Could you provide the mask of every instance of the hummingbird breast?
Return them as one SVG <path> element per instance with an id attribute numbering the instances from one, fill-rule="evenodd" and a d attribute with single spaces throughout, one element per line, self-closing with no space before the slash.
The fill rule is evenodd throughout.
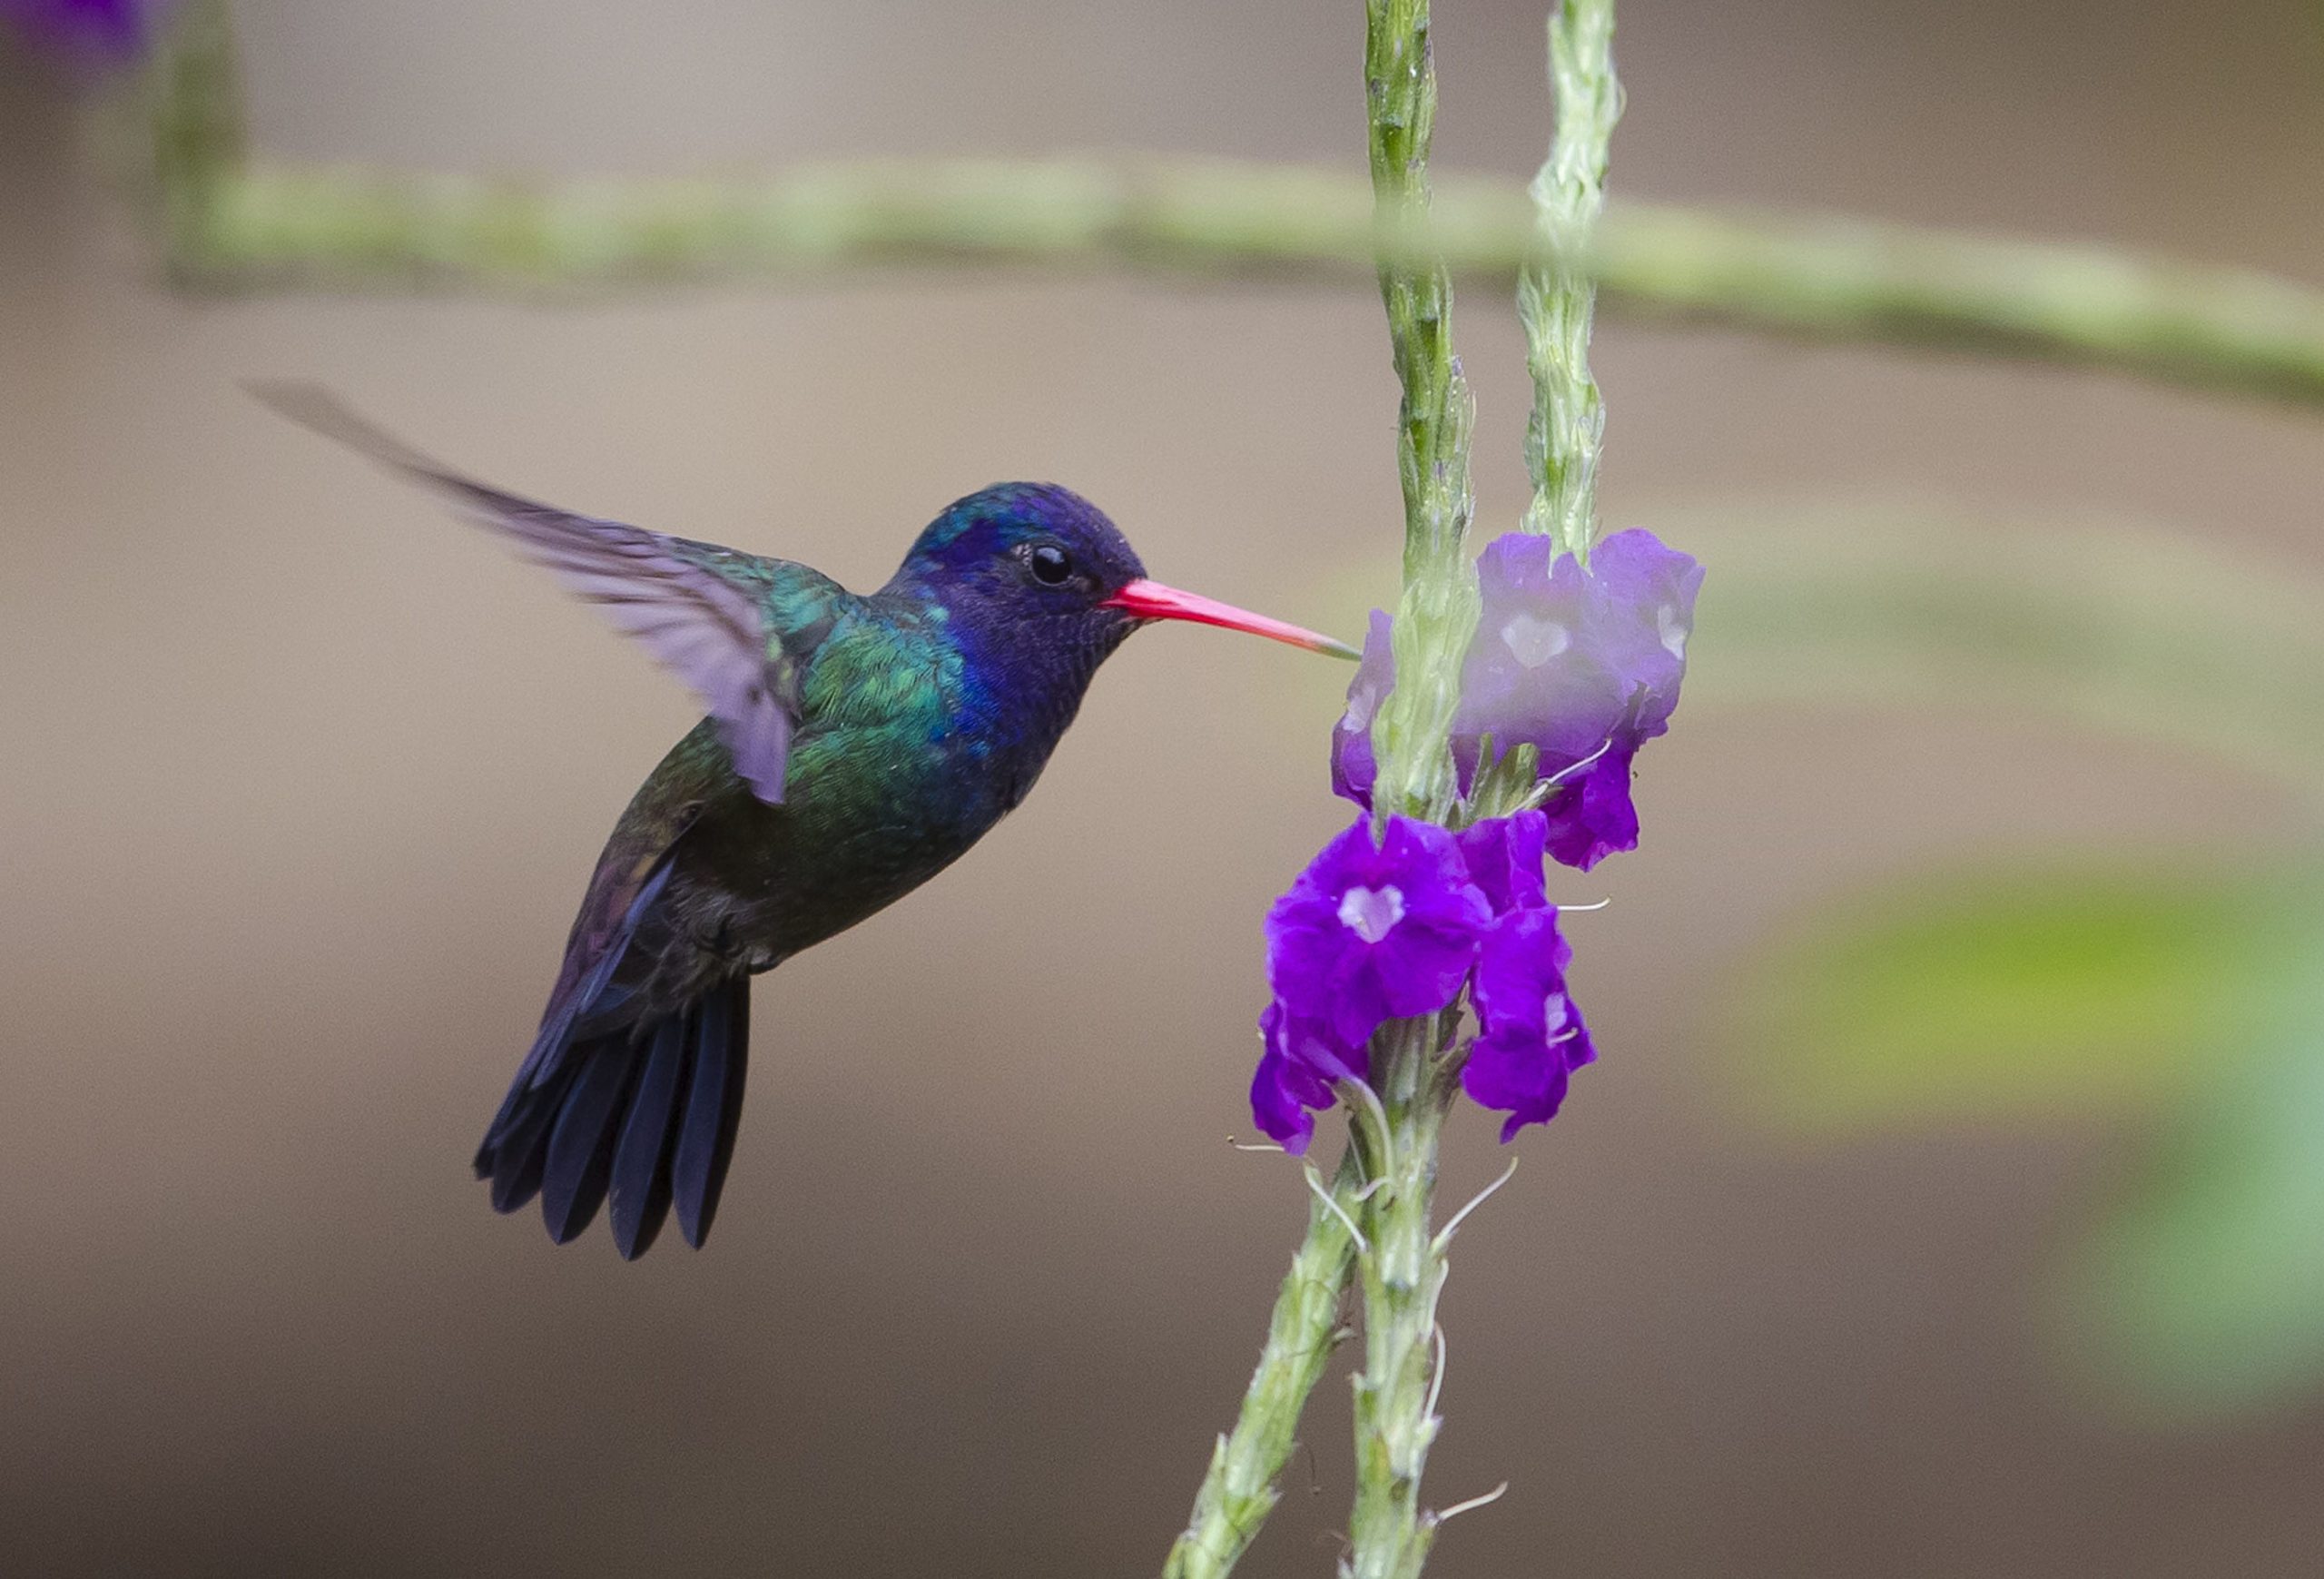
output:
<path id="1" fill-rule="evenodd" d="M 785 802 L 769 805 L 729 770 L 673 854 L 675 869 L 664 903 L 675 930 L 732 969 L 762 971 L 861 922 L 923 883 L 963 854 L 1027 794 L 1049 755 L 1048 743 L 1029 753 L 1023 742 L 996 738 L 975 719 L 954 715 L 940 726 L 911 717 L 803 729 L 793 744 Z M 696 732 L 717 749 L 715 735 L 705 727 Z"/>
<path id="2" fill-rule="evenodd" d="M 684 1002 L 736 971 L 763 971 L 869 917 L 932 877 L 965 853 L 1029 792 L 1077 709 L 1095 661 L 1057 666 L 985 662 L 941 617 L 895 617 L 866 598 L 842 615 L 809 666 L 781 804 L 764 803 L 739 775 L 709 719 L 677 745 L 640 793 L 639 802 L 694 808 L 670 851 L 672 873 L 651 925 L 640 933 L 622 976 L 637 981 L 640 1002 Z"/>

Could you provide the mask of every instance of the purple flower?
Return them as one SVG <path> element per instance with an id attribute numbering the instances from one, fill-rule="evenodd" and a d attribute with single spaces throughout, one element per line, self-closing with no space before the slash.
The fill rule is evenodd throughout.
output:
<path id="1" fill-rule="evenodd" d="M 1316 1024 L 1335 1040 L 1340 1056 L 1350 1064 L 1383 1021 L 1429 1012 L 1451 1004 L 1462 989 L 1492 913 L 1482 893 L 1472 883 L 1452 834 L 1441 828 L 1403 817 L 1390 817 L 1378 845 L 1362 819 L 1331 841 L 1267 913 L 1269 981 L 1285 1014 Z"/>
<path id="2" fill-rule="evenodd" d="M 1601 755 L 1578 769 L 1569 767 L 1551 804 L 1552 820 L 1547 842 L 1548 852 L 1561 864 L 1586 872 L 1607 854 L 1634 849 L 1638 843 L 1640 824 L 1630 793 L 1631 765 L 1639 742 L 1625 738 L 1620 726 Z"/>
<path id="3" fill-rule="evenodd" d="M 1549 804 L 1548 852 L 1563 864 L 1586 870 L 1607 854 L 1636 847 L 1639 828 L 1629 789 L 1631 761 L 1642 742 L 1664 733 L 1679 698 L 1701 567 L 1640 529 L 1610 536 L 1594 550 L 1589 573 L 1540 536 L 1510 533 L 1489 545 L 1478 560 L 1482 617 L 1464 665 L 1452 745 L 1464 787 L 1476 771 L 1482 737 L 1491 735 L 1496 752 L 1523 742 L 1539 751 L 1541 775 L 1560 785 Z M 1378 613 L 1334 745 L 1334 788 L 1346 797 L 1368 805 L 1374 772 L 1369 739 L 1370 719 L 1394 680 L 1386 616 Z"/>
<path id="4" fill-rule="evenodd" d="M 1547 905 L 1543 863 L 1548 820 L 1541 811 L 1530 809 L 1508 817 L 1493 818 L 1472 825 L 1456 836 L 1466 868 L 1496 915 Z"/>
<path id="5" fill-rule="evenodd" d="M 1278 1002 L 1271 1003 L 1259 1021 L 1264 1050 L 1250 1090 L 1254 1119 L 1260 1130 L 1295 1156 L 1304 1153 L 1314 1133 L 1313 1110 L 1327 1109 L 1333 1101 L 1332 1081 L 1342 1079 L 1363 1080 L 1366 1076 L 1348 1062 L 1346 1053 L 1319 1023 L 1295 1019 Z"/>
<path id="6" fill-rule="evenodd" d="M 1550 804 L 1548 849 L 1561 863 L 1586 870 L 1608 854 L 1636 847 L 1639 827 L 1630 792 L 1630 763 L 1641 743 L 1664 733 L 1678 702 L 1702 567 L 1640 529 L 1613 535 L 1595 548 L 1588 574 L 1571 556 L 1554 556 L 1547 538 L 1513 533 L 1491 543 L 1478 562 L 1482 616 L 1463 669 L 1462 706 L 1453 729 L 1464 772 L 1473 772 L 1479 737 L 1490 732 L 1498 750 L 1524 742 L 1538 748 L 1542 775 L 1561 785 Z"/>
<path id="7" fill-rule="evenodd" d="M 1546 896 L 1543 863 L 1552 821 L 1538 809 L 1479 823 L 1457 835 L 1430 824 L 1392 816 L 1377 846 L 1362 821 L 1329 843 L 1268 914 L 1269 972 L 1275 997 L 1258 1021 L 1264 1046 L 1250 1090 L 1255 1122 L 1293 1154 L 1304 1153 L 1314 1134 L 1314 1112 L 1332 1105 L 1336 1083 L 1368 1080 L 1369 1036 L 1384 1021 L 1446 1008 L 1471 983 L 1480 1027 L 1462 1071 L 1463 1087 L 1479 1104 L 1505 1111 L 1504 1142 L 1527 1123 L 1545 1122 L 1559 1110 L 1571 1071 L 1595 1058 L 1587 1031 L 1566 992 L 1564 972 L 1571 956 Z"/>
<path id="8" fill-rule="evenodd" d="M 1525 1124 L 1549 1121 L 1565 1096 L 1571 1072 L 1596 1058 L 1589 1034 L 1567 992 L 1564 972 L 1572 952 L 1558 931 L 1556 913 L 1537 907 L 1506 914 L 1482 944 L 1472 994 L 1481 1027 L 1462 1072 L 1463 1089 L 1480 1105 L 1509 1112 L 1501 1135 L 1505 1143 Z"/>
<path id="9" fill-rule="evenodd" d="M 1379 705 L 1393 688 L 1394 663 L 1391 644 L 1392 616 L 1375 608 L 1371 614 L 1361 662 L 1348 690 L 1345 711 L 1334 729 L 1332 757 L 1334 792 L 1368 808 L 1376 771 L 1371 730 Z"/>
<path id="10" fill-rule="evenodd" d="M 94 62 L 125 63 L 142 54 L 149 47 L 160 14 L 167 8 L 167 0 L 0 0 L 0 15 L 37 47 Z"/>

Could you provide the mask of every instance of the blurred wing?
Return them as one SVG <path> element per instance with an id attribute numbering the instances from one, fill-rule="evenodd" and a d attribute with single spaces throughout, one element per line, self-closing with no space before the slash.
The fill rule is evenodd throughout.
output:
<path id="1" fill-rule="evenodd" d="M 451 474 L 429 473 L 427 479 L 458 496 L 475 519 L 524 543 L 528 558 L 550 569 L 572 594 L 600 607 L 615 627 L 633 637 L 698 693 L 734 760 L 735 768 L 763 802 L 782 803 L 786 759 L 796 715 L 783 682 L 786 669 L 760 615 L 757 598 L 717 570 L 685 555 L 694 545 L 615 522 L 576 516 L 468 482 Z"/>
<path id="2" fill-rule="evenodd" d="M 323 390 L 307 385 L 254 385 L 252 392 L 281 413 L 453 498 L 472 520 L 520 542 L 528 558 L 550 569 L 571 593 L 599 607 L 616 627 L 637 639 L 697 692 L 717 725 L 738 773 L 763 802 L 781 804 L 789 745 L 797 722 L 794 666 L 763 618 L 757 588 L 721 567 L 743 569 L 756 563 L 747 556 L 611 521 L 576 515 L 483 485 L 440 466 L 360 419 Z"/>

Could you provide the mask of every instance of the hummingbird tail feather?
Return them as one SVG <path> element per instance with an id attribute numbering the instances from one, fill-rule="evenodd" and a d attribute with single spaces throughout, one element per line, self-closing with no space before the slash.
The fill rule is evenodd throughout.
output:
<path id="1" fill-rule="evenodd" d="M 474 1161 L 478 1178 L 491 1181 L 491 1203 L 496 1212 L 513 1213 L 532 1200 L 542 1188 L 550 1129 L 579 1072 L 581 1060 L 574 1058 L 537 1088 L 521 1073 Z"/>
<path id="2" fill-rule="evenodd" d="M 618 1250 L 632 1260 L 650 1248 L 674 1205 L 684 1239 L 699 1248 L 712 1226 L 738 1130 L 747 1061 L 749 977 L 737 975 L 719 984 L 693 1004 L 656 1021 L 571 1040 L 547 1061 L 548 1074 L 537 1083 L 521 1074 L 476 1158 L 477 1172 L 492 1182 L 492 1205 L 501 1212 L 514 1211 L 538 1195 L 548 1232 L 560 1245 L 581 1234 L 610 1199 L 609 1219 Z"/>
<path id="3" fill-rule="evenodd" d="M 690 1083 L 701 1010 L 699 1004 L 684 1014 L 667 1017 L 655 1026 L 636 1085 L 620 1125 L 611 1166 L 609 1222 L 619 1253 L 632 1260 L 650 1247 L 666 1218 L 672 1198 L 669 1160 L 675 1122 Z"/>
<path id="4" fill-rule="evenodd" d="M 692 1078 L 672 1130 L 668 1175 L 683 1237 L 697 1249 L 704 1243 L 714 1217 L 738 1133 L 747 1070 L 750 977 L 739 974 L 714 989 L 696 1005 L 694 1022 Z"/>
<path id="5" fill-rule="evenodd" d="M 624 1033 L 596 1044 L 586 1058 L 575 1058 L 576 1074 L 548 1131 L 540 1195 L 543 1216 L 552 1239 L 559 1244 L 568 1242 L 586 1228 L 604 1202 L 608 1189 L 615 1121 L 635 1081 L 640 1051 L 629 1036 Z"/>

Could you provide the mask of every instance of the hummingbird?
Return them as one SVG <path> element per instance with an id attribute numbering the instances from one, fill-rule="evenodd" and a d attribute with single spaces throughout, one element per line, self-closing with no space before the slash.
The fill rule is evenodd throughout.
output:
<path id="1" fill-rule="evenodd" d="M 648 775 L 615 824 L 589 880 L 537 1032 L 473 1160 L 497 1211 L 513 1213 L 537 1197 L 549 1236 L 561 1245 L 582 1234 L 603 1207 L 623 1258 L 643 1255 L 675 1210 L 684 1240 L 699 1248 L 711 1229 L 736 1142 L 748 1058 L 751 978 L 881 911 L 958 859 L 1025 797 L 1073 718 L 1098 668 L 1133 631 L 1159 619 L 1235 628 L 1350 660 L 1361 655 L 1334 638 L 1155 582 L 1117 526 L 1085 498 L 1054 483 L 1004 482 L 958 498 L 926 526 L 884 587 L 859 595 L 807 566 L 569 512 L 478 482 L 409 448 L 310 385 L 261 384 L 252 391 L 280 412 L 445 498 L 472 521 L 507 537 L 688 684 L 707 712 Z"/>

